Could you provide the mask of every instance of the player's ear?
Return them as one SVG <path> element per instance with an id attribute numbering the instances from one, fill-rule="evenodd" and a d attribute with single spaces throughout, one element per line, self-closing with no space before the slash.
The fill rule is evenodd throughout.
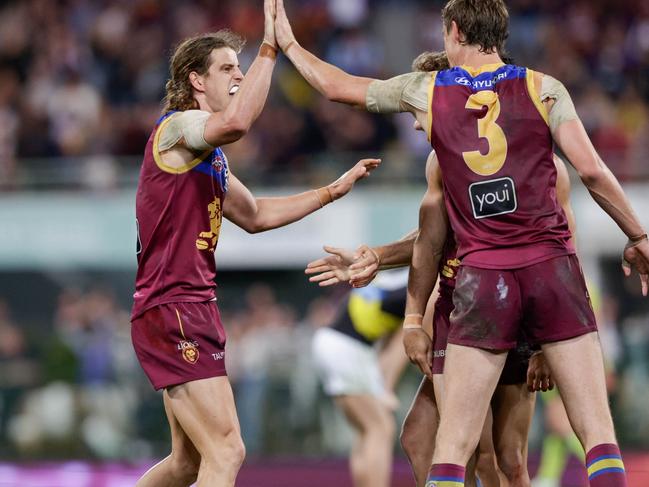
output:
<path id="1" fill-rule="evenodd" d="M 453 20 L 450 27 L 450 31 L 449 33 L 454 42 L 458 43 L 456 44 L 461 44 L 464 40 L 464 36 L 459 29 L 459 28 L 455 20 Z"/>
<path id="2" fill-rule="evenodd" d="M 193 71 L 189 74 L 189 81 L 193 88 L 196 90 L 200 92 L 204 92 L 205 91 L 204 86 L 204 81 L 203 76 L 199 75 L 197 72 Z"/>

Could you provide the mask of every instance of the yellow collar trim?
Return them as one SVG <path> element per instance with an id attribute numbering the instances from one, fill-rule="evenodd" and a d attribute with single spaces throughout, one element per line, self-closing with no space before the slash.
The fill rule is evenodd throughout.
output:
<path id="1" fill-rule="evenodd" d="M 486 64 L 481 66 L 477 68 L 465 65 L 458 66 L 462 69 L 468 72 L 470 75 L 474 77 L 482 73 L 494 71 L 500 67 L 504 66 L 504 63 L 500 62 L 501 63 L 496 63 Z"/>

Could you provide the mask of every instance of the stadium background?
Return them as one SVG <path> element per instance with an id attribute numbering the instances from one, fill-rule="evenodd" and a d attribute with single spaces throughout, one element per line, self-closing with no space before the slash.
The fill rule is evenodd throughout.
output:
<path id="1" fill-rule="evenodd" d="M 228 26 L 250 40 L 240 59 L 244 69 L 255 55 L 263 29 L 262 0 L 212 1 L 112 0 L 0 1 L 0 486 L 132 486 L 139 471 L 169 450 L 161 398 L 153 392 L 133 358 L 128 319 L 135 270 L 134 193 L 143 148 L 160 109 L 170 49 L 180 38 Z M 349 485 L 344 455 L 351 439 L 343 421 L 320 391 L 309 358 L 310 337 L 315 328 L 326 325 L 344 288 L 324 291 L 308 283 L 302 270 L 308 261 L 320 255 L 322 243 L 353 247 L 364 242 L 376 244 L 396 239 L 416 225 L 418 204 L 424 189 L 423 164 L 429 148 L 407 116 L 378 117 L 328 102 L 307 86 L 285 59 L 279 60 L 267 106 L 251 132 L 241 142 L 225 148 L 233 171 L 259 195 L 282 194 L 327 183 L 361 157 L 382 156 L 384 165 L 347 198 L 289 228 L 252 236 L 224 223 L 217 254 L 219 299 L 229 337 L 228 362 L 248 454 L 238 485 L 306 485 Z M 649 227 L 649 8 L 647 0 L 596 1 L 510 0 L 511 33 L 507 48 L 517 61 L 563 79 L 600 154 L 624 184 L 644 222 Z M 611 401 L 633 486 L 649 485 L 649 386 L 649 301 L 641 299 L 637 282 L 622 279 L 617 254 L 625 239 L 573 178 L 580 253 L 599 312 L 610 373 Z M 418 52 L 442 48 L 439 0 L 295 0 L 286 2 L 297 38 L 305 47 L 351 73 L 382 78 L 405 72 Z M 418 373 L 409 369 L 399 389 L 401 420 L 418 383 Z M 394 485 L 410 485 L 408 468 L 398 448 Z M 543 431 L 542 414 L 536 416 L 531 449 L 537 451 Z M 582 485 L 576 463 L 564 485 Z"/>

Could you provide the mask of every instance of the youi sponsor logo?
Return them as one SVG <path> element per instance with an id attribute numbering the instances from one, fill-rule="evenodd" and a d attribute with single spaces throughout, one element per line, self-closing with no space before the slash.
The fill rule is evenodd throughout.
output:
<path id="1" fill-rule="evenodd" d="M 469 194 L 473 211 L 474 218 L 479 219 L 515 212 L 517 208 L 517 202 L 515 185 L 513 180 L 509 177 L 502 178 L 474 183 L 469 186 Z"/>

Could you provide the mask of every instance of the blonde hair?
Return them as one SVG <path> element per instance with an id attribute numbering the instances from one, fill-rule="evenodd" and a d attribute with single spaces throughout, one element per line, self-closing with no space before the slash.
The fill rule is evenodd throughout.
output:
<path id="1" fill-rule="evenodd" d="M 165 86 L 164 112 L 175 110 L 181 111 L 198 108 L 197 102 L 194 98 L 192 86 L 189 80 L 190 73 L 195 72 L 201 75 L 206 74 L 211 64 L 210 57 L 212 50 L 227 47 L 232 49 L 239 54 L 245 44 L 245 39 L 237 34 L 227 29 L 223 29 L 213 33 L 207 33 L 184 40 L 176 47 L 170 59 L 170 77 Z"/>
<path id="2" fill-rule="evenodd" d="M 418 55 L 412 63 L 412 70 L 424 72 L 439 71 L 449 69 L 450 65 L 445 51 L 434 52 L 432 51 L 427 51 Z"/>

